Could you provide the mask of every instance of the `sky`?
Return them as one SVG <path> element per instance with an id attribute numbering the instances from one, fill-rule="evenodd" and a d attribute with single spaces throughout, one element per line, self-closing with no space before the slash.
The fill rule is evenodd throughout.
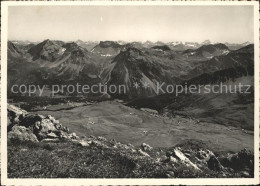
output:
<path id="1" fill-rule="evenodd" d="M 254 42 L 253 6 L 18 6 L 13 6 L 8 8 L 8 40 L 15 40 L 43 41 L 45 39 L 69 41 L 74 41 L 79 39 L 85 41 L 121 40 L 128 41 L 161 41 L 165 42 L 180 41 L 201 42 L 208 39 L 213 42 L 219 42 L 242 43 L 247 41 Z"/>

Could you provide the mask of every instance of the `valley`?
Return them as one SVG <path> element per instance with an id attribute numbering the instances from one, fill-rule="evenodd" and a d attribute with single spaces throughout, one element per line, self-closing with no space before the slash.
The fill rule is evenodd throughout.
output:
<path id="1" fill-rule="evenodd" d="M 106 101 L 91 105 L 83 106 L 79 106 L 75 108 L 60 110 L 59 107 L 55 105 L 47 107 L 47 111 L 41 110 L 43 111 L 32 112 L 43 115 L 51 115 L 58 119 L 63 125 L 70 128 L 72 133 L 73 131 L 80 136 L 103 136 L 110 140 L 115 139 L 123 143 L 129 143 L 138 146 L 145 143 L 158 148 L 168 148 L 189 140 L 193 141 L 202 140 L 208 147 L 213 147 L 216 152 L 226 151 L 235 152 L 243 148 L 253 150 L 253 135 L 250 131 L 238 129 L 234 127 L 221 125 L 217 123 L 199 122 L 195 119 L 191 119 L 178 115 L 172 118 L 156 115 L 143 111 L 129 107 L 115 101 Z"/>

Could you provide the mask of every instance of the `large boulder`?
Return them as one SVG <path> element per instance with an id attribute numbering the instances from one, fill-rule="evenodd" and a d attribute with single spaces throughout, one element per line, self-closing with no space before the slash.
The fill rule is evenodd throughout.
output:
<path id="1" fill-rule="evenodd" d="M 13 126 L 11 131 L 9 132 L 8 133 L 8 139 L 17 139 L 21 141 L 27 141 L 38 142 L 38 140 L 36 136 L 34 135 L 32 131 L 27 128 L 23 126 L 19 126 L 15 125 L 16 126 Z"/>
<path id="2" fill-rule="evenodd" d="M 153 148 L 149 145 L 145 143 L 144 142 L 141 146 L 143 151 L 151 151 L 152 149 Z"/>
<path id="3" fill-rule="evenodd" d="M 13 105 L 7 104 L 7 108 L 8 112 L 14 112 L 18 115 L 25 114 L 29 113 L 28 112 L 18 107 Z"/>
<path id="4" fill-rule="evenodd" d="M 168 160 L 176 163 L 186 165 L 184 166 L 188 167 L 192 168 L 196 170 L 200 170 L 200 168 L 188 158 L 185 155 L 181 150 L 181 148 L 177 147 L 176 147 L 171 150 L 172 151 L 167 151 L 166 154 L 166 156 L 170 159 Z"/>
<path id="5" fill-rule="evenodd" d="M 58 131 L 55 126 L 50 119 L 42 119 L 42 120 L 39 124 L 39 122 L 36 123 L 35 121 L 34 133 L 37 135 L 38 139 L 43 140 L 41 139 L 48 138 L 49 133 L 57 133 Z"/>
<path id="6" fill-rule="evenodd" d="M 28 113 L 24 110 L 20 109 L 20 108 L 13 105 L 8 104 L 7 106 L 8 116 L 7 123 L 7 127 L 8 131 L 11 131 L 12 127 L 15 125 L 19 124 L 20 120 L 19 119 L 21 115 L 22 115 L 22 116 L 27 114 Z"/>
<path id="7" fill-rule="evenodd" d="M 150 157 L 150 155 L 149 154 L 145 152 L 140 149 L 139 148 L 138 153 L 143 156 Z"/>
<path id="8" fill-rule="evenodd" d="M 78 141 L 79 146 L 85 147 L 89 147 L 89 143 L 91 142 L 88 141 L 87 141 L 82 140 Z"/>
<path id="9" fill-rule="evenodd" d="M 76 139 L 80 138 L 74 133 L 70 134 L 68 134 L 69 130 L 67 127 L 64 127 L 53 116 L 49 115 L 46 117 L 42 115 L 37 114 L 29 113 L 23 110 L 18 107 L 12 105 L 8 105 L 8 131 L 11 131 L 10 136 L 10 138 L 20 138 L 22 139 L 28 137 L 27 133 L 30 131 L 29 135 L 33 134 L 34 137 L 37 137 L 36 140 L 41 140 L 46 139 Z M 13 126 L 16 126 L 13 132 L 12 130 Z M 19 137 L 20 133 L 23 136 Z M 35 140 L 33 137 L 32 140 Z"/>

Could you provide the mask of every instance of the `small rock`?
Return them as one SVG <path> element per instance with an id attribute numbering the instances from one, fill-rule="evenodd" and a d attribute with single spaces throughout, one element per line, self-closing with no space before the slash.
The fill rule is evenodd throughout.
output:
<path id="1" fill-rule="evenodd" d="M 95 139 L 96 139 L 96 137 L 92 135 L 90 135 L 90 138 Z"/>
<path id="2" fill-rule="evenodd" d="M 175 175 L 173 171 L 168 171 L 168 174 L 172 179 Z"/>
<path id="3" fill-rule="evenodd" d="M 73 139 L 79 139 L 79 137 L 75 134 L 77 133 L 72 133 L 68 135 L 68 138 Z"/>
<path id="4" fill-rule="evenodd" d="M 69 138 L 67 133 L 63 131 L 59 130 L 57 133 L 57 136 L 61 139 L 68 139 Z"/>
<path id="5" fill-rule="evenodd" d="M 144 142 L 141 146 L 144 151 L 151 151 L 152 149 L 153 148 L 149 145 L 145 143 Z"/>
<path id="6" fill-rule="evenodd" d="M 179 161 L 175 158 L 171 156 L 169 158 L 169 162 L 176 163 Z"/>
<path id="7" fill-rule="evenodd" d="M 43 142 L 55 142 L 60 140 L 56 138 L 46 138 L 40 141 Z"/>
<path id="8" fill-rule="evenodd" d="M 138 151 L 141 155 L 145 156 L 150 157 L 150 155 L 140 149 Z"/>
<path id="9" fill-rule="evenodd" d="M 97 147 L 108 148 L 108 146 L 104 144 L 99 141 L 94 141 L 94 140 L 90 142 L 91 144 Z"/>
<path id="10" fill-rule="evenodd" d="M 131 149 L 131 151 L 135 153 L 136 152 L 138 152 L 134 149 Z"/>
<path id="11" fill-rule="evenodd" d="M 242 177 L 250 177 L 250 176 L 249 172 L 245 171 L 242 171 L 240 172 Z"/>
<path id="12" fill-rule="evenodd" d="M 100 141 L 106 141 L 106 138 L 102 137 L 104 136 L 99 136 L 97 139 Z"/>
<path id="13" fill-rule="evenodd" d="M 83 147 L 88 147 L 89 145 L 90 144 L 86 141 L 82 141 L 84 140 L 80 141 L 79 140 L 79 145 Z"/>
<path id="14" fill-rule="evenodd" d="M 41 122 L 40 121 L 36 121 L 35 126 L 36 129 L 39 130 L 40 130 Z"/>
<path id="15" fill-rule="evenodd" d="M 160 158 L 162 162 L 166 162 L 168 159 L 168 157 L 164 155 Z"/>
<path id="16" fill-rule="evenodd" d="M 222 170 L 220 173 L 223 177 L 227 177 L 227 176 Z"/>
<path id="17" fill-rule="evenodd" d="M 54 118 L 50 115 L 47 115 L 46 118 L 47 119 L 51 119 Z"/>
<path id="18" fill-rule="evenodd" d="M 131 144 L 129 143 L 127 144 L 130 148 L 134 148 L 135 147 Z"/>
<path id="19" fill-rule="evenodd" d="M 76 134 L 76 133 L 75 134 L 74 132 L 70 134 L 74 137 L 78 136 Z"/>
<path id="20" fill-rule="evenodd" d="M 48 133 L 47 136 L 49 138 L 58 138 L 58 137 L 55 133 L 51 132 L 52 133 Z"/>

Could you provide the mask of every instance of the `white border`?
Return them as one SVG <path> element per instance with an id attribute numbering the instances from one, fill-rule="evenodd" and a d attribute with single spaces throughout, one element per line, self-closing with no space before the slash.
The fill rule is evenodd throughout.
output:
<path id="1" fill-rule="evenodd" d="M 1 132 L 1 183 L 5 185 L 37 185 L 41 184 L 46 185 L 57 185 L 66 183 L 66 185 L 113 185 L 117 184 L 124 185 L 175 185 L 179 184 L 192 185 L 240 185 L 259 184 L 259 56 L 259 14 L 258 10 L 259 6 L 259 2 L 255 1 L 239 1 L 241 2 L 235 1 L 191 1 L 187 2 L 179 1 L 170 2 L 166 1 L 123 1 L 52 1 L 43 1 L 39 2 L 33 1 L 11 1 L 7 2 L 1 2 L 1 11 L 2 17 L 1 22 L 2 26 L 1 31 L 1 68 L 2 72 L 1 83 L 1 125 L 2 123 Z M 182 178 L 174 179 L 141 179 L 143 178 L 135 179 L 77 179 L 73 178 L 61 179 L 11 179 L 7 178 L 7 129 L 6 125 L 7 121 L 7 50 L 7 30 L 8 6 L 29 6 L 33 5 L 38 6 L 42 5 L 51 6 L 60 6 L 66 5 L 75 6 L 84 5 L 89 6 L 93 5 L 110 6 L 135 5 L 142 6 L 153 5 L 160 6 L 177 5 L 186 6 L 184 5 L 194 6 L 198 5 L 202 6 L 206 6 L 210 5 L 214 6 L 219 5 L 228 6 L 232 5 L 234 6 L 249 5 L 254 6 L 254 33 L 255 75 L 255 113 L 254 117 L 255 121 L 254 126 L 254 138 L 255 168 L 255 174 L 254 178 L 200 178 L 180 179 Z"/>

